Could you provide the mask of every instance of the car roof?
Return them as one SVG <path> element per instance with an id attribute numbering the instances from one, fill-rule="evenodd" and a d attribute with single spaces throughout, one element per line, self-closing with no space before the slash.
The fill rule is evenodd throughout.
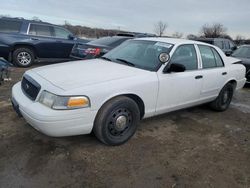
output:
<path id="1" fill-rule="evenodd" d="M 172 38 L 162 37 L 146 37 L 144 38 L 137 38 L 132 40 L 145 40 L 150 41 L 163 42 L 175 45 L 186 44 L 200 44 L 210 46 L 214 46 L 207 43 L 191 40 L 183 39 Z"/>
<path id="2" fill-rule="evenodd" d="M 1 20 L 16 21 L 29 23 L 33 24 L 31 23 L 36 24 L 41 24 L 53 26 L 59 26 L 57 25 L 46 22 L 44 22 L 40 20 L 30 20 L 19 17 L 14 18 L 10 17 L 0 17 L 0 21 Z"/>

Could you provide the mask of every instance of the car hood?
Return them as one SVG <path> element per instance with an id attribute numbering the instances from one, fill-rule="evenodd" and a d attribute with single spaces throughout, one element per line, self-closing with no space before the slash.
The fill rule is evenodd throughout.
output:
<path id="1" fill-rule="evenodd" d="M 87 60 L 75 61 L 42 67 L 33 69 L 31 71 L 37 74 L 44 79 L 45 79 L 54 85 L 64 90 L 76 89 L 82 87 L 90 85 L 99 84 L 99 83 L 122 79 L 147 73 L 148 71 L 136 68 L 121 64 L 111 62 L 100 59 L 94 59 L 92 60 Z"/>

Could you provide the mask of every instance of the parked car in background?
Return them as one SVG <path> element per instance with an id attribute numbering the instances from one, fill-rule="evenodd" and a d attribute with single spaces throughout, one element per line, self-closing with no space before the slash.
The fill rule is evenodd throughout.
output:
<path id="1" fill-rule="evenodd" d="M 214 45 L 218 47 L 228 56 L 230 56 L 233 52 L 233 51 L 237 49 L 237 47 L 234 43 L 234 42 L 228 39 L 222 38 L 196 38 L 198 39 L 193 39 L 201 42 L 203 42 Z"/>
<path id="2" fill-rule="evenodd" d="M 232 55 L 232 57 L 235 57 L 241 60 L 241 62 L 246 68 L 246 75 L 247 83 L 250 84 L 250 45 L 243 45 L 239 47 Z"/>
<path id="3" fill-rule="evenodd" d="M 102 38 L 91 41 L 85 44 L 80 44 L 82 43 L 76 44 L 75 44 L 72 50 L 70 57 L 74 58 L 75 59 L 88 59 L 97 58 L 102 56 L 106 53 L 110 51 L 112 49 L 118 46 L 125 41 L 130 39 L 137 38 L 148 37 L 152 37 L 156 36 L 153 34 L 143 33 L 138 33 L 133 32 L 129 33 L 120 33 L 115 36 L 109 37 L 102 37 Z"/>
<path id="4" fill-rule="evenodd" d="M 10 79 L 10 74 L 11 70 L 10 72 L 10 67 L 12 67 L 12 64 L 11 64 L 5 60 L 0 58 L 0 86 L 4 80 L 6 80 Z"/>
<path id="5" fill-rule="evenodd" d="M 71 51 L 74 44 L 80 42 L 89 42 L 86 40 L 80 39 L 75 37 L 71 32 L 64 28 L 59 26 L 39 21 L 28 20 L 17 18 L 0 18 L 0 57 L 3 57 L 8 60 L 13 62 L 16 66 L 25 67 L 31 66 L 36 60 L 44 58 L 63 59 L 68 59 Z"/>
<path id="6" fill-rule="evenodd" d="M 123 144 L 132 137 L 136 130 L 140 119 L 146 118 L 172 111 L 205 103 L 210 103 L 211 108 L 218 111 L 225 111 L 229 106 L 235 90 L 241 89 L 245 83 L 245 67 L 240 64 L 234 64 L 238 59 L 226 56 L 218 47 L 200 42 L 179 39 L 163 38 L 141 38 L 126 41 L 99 59 L 95 59 L 61 64 L 45 66 L 27 71 L 24 75 L 22 81 L 14 85 L 12 89 L 12 100 L 13 106 L 17 113 L 25 118 L 28 123 L 38 130 L 50 136 L 67 136 L 94 133 L 99 140 L 108 145 L 116 145 Z"/>
<path id="7" fill-rule="evenodd" d="M 97 58 L 104 55 L 105 54 L 125 41 L 129 39 L 131 39 L 134 37 L 125 35 L 123 36 L 103 37 L 89 42 L 85 44 L 80 44 L 82 43 L 76 44 L 75 44 L 72 50 L 70 57 L 76 59 L 88 59 Z"/>

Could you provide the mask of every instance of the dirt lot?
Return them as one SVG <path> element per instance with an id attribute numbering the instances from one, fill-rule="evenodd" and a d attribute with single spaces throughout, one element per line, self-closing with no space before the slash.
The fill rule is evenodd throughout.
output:
<path id="1" fill-rule="evenodd" d="M 11 86 L 20 79 L 24 69 L 15 69 L 12 75 L 12 81 L 0 86 L 0 187 L 6 188 L 11 187 L 128 187 L 165 187 L 175 188 L 190 187 L 215 187 L 250 188 L 250 88 L 245 88 L 236 94 L 230 109 L 222 113 L 215 112 L 204 106 L 197 107 L 168 114 L 145 120 L 141 123 L 135 136 L 127 144 L 117 147 L 108 147 L 97 141 L 93 135 L 59 138 L 50 138 L 36 131 L 22 119 L 18 118 L 12 109 L 9 101 Z"/>

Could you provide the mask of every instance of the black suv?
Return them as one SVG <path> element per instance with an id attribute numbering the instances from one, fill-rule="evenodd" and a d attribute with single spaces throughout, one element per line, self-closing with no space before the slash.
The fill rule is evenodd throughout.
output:
<path id="1" fill-rule="evenodd" d="M 218 47 L 228 56 L 230 56 L 233 52 L 233 51 L 237 49 L 237 47 L 231 40 L 223 38 L 196 38 L 198 39 L 194 39 L 194 40 L 207 43 L 214 45 Z"/>
<path id="2" fill-rule="evenodd" d="M 79 42 L 84 43 L 89 41 L 77 38 L 70 32 L 64 28 L 56 25 L 39 21 L 28 20 L 17 18 L 0 18 L 0 57 L 3 57 L 8 60 L 13 62 L 16 65 L 22 67 L 27 67 L 33 64 L 35 60 L 40 60 L 44 58 L 63 59 L 68 59 L 74 44 Z"/>

